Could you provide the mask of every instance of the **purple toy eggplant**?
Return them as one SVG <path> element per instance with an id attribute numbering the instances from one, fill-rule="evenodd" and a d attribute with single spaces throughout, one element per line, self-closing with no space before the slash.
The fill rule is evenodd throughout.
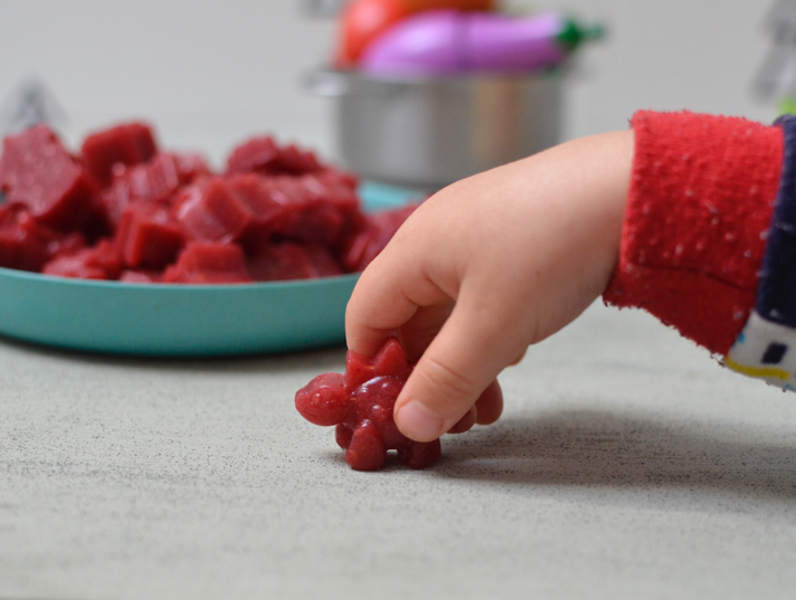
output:
<path id="1" fill-rule="evenodd" d="M 583 29 L 570 19 L 555 12 L 525 17 L 516 17 L 491 13 L 469 13 L 447 10 L 425 12 L 408 18 L 391 28 L 371 44 L 360 61 L 361 71 L 374 76 L 439 76 L 472 72 L 511 73 L 520 74 L 554 66 L 561 63 L 582 41 L 603 36 L 602 27 Z"/>

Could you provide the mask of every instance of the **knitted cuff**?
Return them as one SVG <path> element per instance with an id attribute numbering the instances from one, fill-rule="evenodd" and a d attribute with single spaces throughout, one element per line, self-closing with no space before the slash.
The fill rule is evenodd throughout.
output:
<path id="1" fill-rule="evenodd" d="M 631 121 L 635 134 L 635 155 L 618 265 L 603 298 L 607 305 L 642 308 L 713 353 L 725 355 L 738 337 L 753 307 L 766 236 L 778 190 L 783 153 L 783 133 L 779 127 L 767 126 L 741 118 L 701 115 L 688 112 L 666 113 L 639 111 Z"/>

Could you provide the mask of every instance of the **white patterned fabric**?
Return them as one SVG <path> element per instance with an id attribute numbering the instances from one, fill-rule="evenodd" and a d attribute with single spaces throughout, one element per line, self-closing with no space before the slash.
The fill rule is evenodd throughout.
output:
<path id="1" fill-rule="evenodd" d="M 724 365 L 743 374 L 763 379 L 769 383 L 790 390 L 796 390 L 796 329 L 764 319 L 757 312 L 753 312 L 743 330 L 728 354 L 722 361 Z"/>

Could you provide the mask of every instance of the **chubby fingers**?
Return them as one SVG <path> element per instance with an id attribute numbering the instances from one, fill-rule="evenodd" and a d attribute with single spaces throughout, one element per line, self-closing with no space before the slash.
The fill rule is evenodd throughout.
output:
<path id="1" fill-rule="evenodd" d="M 420 259 L 414 260 L 411 252 L 396 250 L 394 245 L 388 247 L 365 269 L 355 287 L 346 309 L 345 325 L 348 348 L 367 356 L 372 356 L 389 336 L 399 336 L 402 329 L 408 334 L 405 351 L 419 355 L 428 341 L 418 340 L 418 336 L 429 340 L 433 335 L 434 312 L 438 313 L 436 319 L 440 323 L 446 318 L 449 310 L 445 308 L 451 301 L 450 297 L 424 275 Z M 427 331 L 429 335 L 421 335 L 421 331 Z"/>
<path id="2" fill-rule="evenodd" d="M 482 425 L 488 425 L 497 421 L 502 413 L 503 409 L 503 395 L 498 381 L 494 380 L 482 393 L 476 402 L 476 423 Z"/>
<path id="3" fill-rule="evenodd" d="M 472 428 L 474 424 L 487 425 L 493 423 L 500 417 L 503 407 L 503 399 L 502 392 L 497 380 L 495 380 L 487 387 L 478 399 L 475 404 L 447 433 L 462 433 L 467 431 Z"/>
<path id="4" fill-rule="evenodd" d="M 362 275 L 348 304 L 346 316 L 346 332 L 349 348 L 367 356 L 373 355 L 389 336 L 404 333 L 412 354 L 423 352 L 395 405 L 396 424 L 405 435 L 418 441 L 431 441 L 450 431 L 465 431 L 475 423 L 488 424 L 496 421 L 502 411 L 502 394 L 496 380 L 497 374 L 520 356 L 524 345 L 511 337 L 518 330 L 507 321 L 507 312 L 493 309 L 500 303 L 487 301 L 478 293 L 463 294 L 450 311 L 450 296 L 429 280 L 404 270 L 400 261 L 394 265 L 379 265 L 380 255 Z"/>
<path id="5" fill-rule="evenodd" d="M 480 301 L 469 301 L 463 293 L 449 318 L 419 360 L 396 401 L 395 410 L 396 424 L 404 435 L 417 441 L 432 441 L 448 431 L 458 431 L 472 421 L 487 424 L 497 419 L 502 411 L 502 395 L 496 382 L 497 374 L 514 361 L 521 351 L 522 338 L 512 332 L 505 314 L 490 309 Z M 473 405 L 476 409 L 473 418 L 466 418 Z"/>

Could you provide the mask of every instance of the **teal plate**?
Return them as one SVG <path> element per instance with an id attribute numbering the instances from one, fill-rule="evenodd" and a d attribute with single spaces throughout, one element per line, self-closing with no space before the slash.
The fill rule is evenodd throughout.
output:
<path id="1" fill-rule="evenodd" d="M 59 278 L 0 267 L 0 334 L 29 342 L 67 349 L 102 353 L 151 356 L 214 356 L 289 352 L 341 343 L 344 339 L 344 308 L 359 276 L 355 274 L 310 280 L 228 285 L 185 285 L 139 284 Z M 413 192 L 365 182 L 361 190 L 364 210 L 372 211 L 398 206 L 417 197 Z"/>

